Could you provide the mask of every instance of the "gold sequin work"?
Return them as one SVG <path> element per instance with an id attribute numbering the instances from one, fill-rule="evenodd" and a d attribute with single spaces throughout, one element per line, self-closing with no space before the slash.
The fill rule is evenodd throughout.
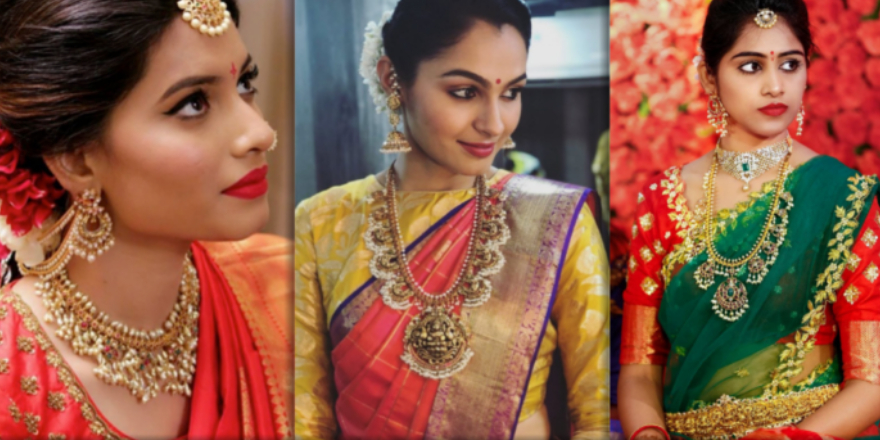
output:
<path id="1" fill-rule="evenodd" d="M 880 271 L 875 263 L 871 263 L 864 273 L 865 278 L 871 283 L 875 282 L 880 275 Z"/>
<path id="2" fill-rule="evenodd" d="M 651 261 L 653 257 L 654 256 L 649 247 L 645 246 L 640 249 L 639 253 L 643 261 L 643 262 L 647 263 Z"/>
<path id="3" fill-rule="evenodd" d="M 663 246 L 661 241 L 659 239 L 654 241 L 653 245 L 655 254 L 659 256 L 661 256 L 665 254 L 665 250 Z"/>
<path id="4" fill-rule="evenodd" d="M 9 359 L 0 359 L 0 374 L 7 374 L 9 371 Z"/>
<path id="5" fill-rule="evenodd" d="M 639 218 L 639 223 L 641 227 L 644 231 L 649 231 L 653 226 L 654 221 L 654 217 L 652 213 L 647 213 Z"/>
<path id="6" fill-rule="evenodd" d="M 656 291 L 659 286 L 653 279 L 647 277 L 642 281 L 641 286 L 642 290 L 648 295 L 652 295 Z"/>
<path id="7" fill-rule="evenodd" d="M 48 435 L 48 439 L 51 440 L 66 440 L 66 438 L 64 434 L 55 433 L 51 433 Z"/>
<path id="8" fill-rule="evenodd" d="M 48 406 L 52 409 L 56 411 L 64 411 L 66 408 L 66 401 L 63 393 L 57 392 L 50 392 L 47 397 L 48 401 Z"/>
<path id="9" fill-rule="evenodd" d="M 850 271 L 854 271 L 857 270 L 861 262 L 861 258 L 856 254 L 855 253 L 851 254 L 847 261 L 847 267 Z"/>
<path id="10" fill-rule="evenodd" d="M 843 294 L 845 298 L 850 304 L 854 304 L 857 300 L 861 292 L 855 285 L 850 285 Z"/>
<path id="11" fill-rule="evenodd" d="M 19 336 L 16 341 L 17 342 L 17 346 L 20 351 L 32 354 L 35 352 L 34 342 L 32 338 L 25 337 L 23 336 Z"/>
<path id="12" fill-rule="evenodd" d="M 30 434 L 37 435 L 39 432 L 40 416 L 32 413 L 25 413 L 24 418 L 24 422 L 27 430 Z"/>
<path id="13" fill-rule="evenodd" d="M 36 395 L 39 388 L 39 385 L 35 376 L 22 376 L 20 380 L 21 387 L 23 391 L 27 394 L 32 395 Z"/>
<path id="14" fill-rule="evenodd" d="M 878 238 L 876 234 L 873 230 L 869 229 L 867 230 L 866 230 L 862 238 L 862 242 L 869 247 L 873 247 L 875 244 Z"/>

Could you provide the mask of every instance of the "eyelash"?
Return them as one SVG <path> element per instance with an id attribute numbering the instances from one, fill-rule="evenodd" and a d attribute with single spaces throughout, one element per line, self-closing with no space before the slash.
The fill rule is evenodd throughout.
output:
<path id="1" fill-rule="evenodd" d="M 755 74 L 760 70 L 748 71 L 743 69 L 747 66 L 754 65 L 760 68 L 760 63 L 756 61 L 749 61 L 739 66 L 739 69 L 742 73 L 747 74 Z M 797 71 L 801 64 L 799 60 L 791 59 L 793 60 L 787 60 L 783 62 L 782 66 L 789 64 L 794 65 L 789 69 L 782 69 L 787 72 L 792 72 Z"/>
<path id="2" fill-rule="evenodd" d="M 463 100 L 470 100 L 476 97 L 477 89 L 474 87 L 467 87 L 454 90 L 449 92 L 452 97 Z M 511 96 L 502 96 L 511 101 L 515 100 L 521 95 L 522 91 L 522 87 L 515 87 L 517 88 L 512 88 L 507 91 L 513 95 Z M 466 96 L 462 96 L 458 95 L 458 92 L 464 92 L 468 92 Z"/>
<path id="3" fill-rule="evenodd" d="M 184 98 L 169 111 L 166 114 L 170 116 L 178 114 L 188 106 L 196 104 L 203 107 L 207 107 L 209 103 L 207 92 L 203 89 L 199 89 Z M 259 77 L 259 69 L 255 64 L 252 69 L 242 75 L 238 81 L 237 86 L 245 85 L 245 90 L 241 93 L 249 99 L 258 93 L 258 89 L 251 84 Z M 194 115 L 180 116 L 185 119 L 191 119 L 203 116 L 206 110 L 199 109 L 195 109 L 198 114 Z"/>

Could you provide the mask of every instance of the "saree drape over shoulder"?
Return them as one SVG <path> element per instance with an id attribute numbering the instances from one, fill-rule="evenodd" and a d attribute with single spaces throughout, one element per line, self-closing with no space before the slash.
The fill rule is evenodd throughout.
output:
<path id="1" fill-rule="evenodd" d="M 372 255 L 363 238 L 371 212 L 382 205 L 367 196 L 382 189 L 373 176 L 322 193 L 302 203 L 296 210 L 295 275 L 295 435 L 304 438 L 441 438 L 508 439 L 515 433 L 516 424 L 542 409 L 553 351 L 559 348 L 568 389 L 568 406 L 575 437 L 604 438 L 608 431 L 607 385 L 607 263 L 601 237 L 589 208 L 590 190 L 500 171 L 486 183 L 506 194 L 507 223 L 512 236 L 502 249 L 507 264 L 492 279 L 494 290 L 488 302 L 478 307 L 461 309 L 461 316 L 471 330 L 472 359 L 463 370 L 443 380 L 427 379 L 415 373 L 401 359 L 403 348 L 402 332 L 417 310 L 392 310 L 379 296 L 381 282 L 372 277 L 369 266 Z M 399 194 L 400 223 L 414 278 L 430 292 L 442 291 L 450 285 L 465 256 L 460 243 L 468 238 L 474 209 L 473 190 L 442 192 L 408 192 Z"/>
<path id="2" fill-rule="evenodd" d="M 787 233 L 775 261 L 760 284 L 746 284 L 749 307 L 741 318 L 731 323 L 715 315 L 711 304 L 721 277 L 707 289 L 699 288 L 694 274 L 707 259 L 701 216 L 706 214 L 701 202 L 692 213 L 685 201 L 680 169 L 675 167 L 648 182 L 639 196 L 637 220 L 633 227 L 628 287 L 624 295 L 625 307 L 621 364 L 664 364 L 664 405 L 668 430 L 690 438 L 741 436 L 756 429 L 776 427 L 798 422 L 817 410 L 853 378 L 880 385 L 880 293 L 877 288 L 880 262 L 880 211 L 875 199 L 877 187 L 875 176 L 862 176 L 828 156 L 819 156 L 787 173 L 783 190 L 792 196 L 793 205 L 788 213 Z M 715 247 L 725 256 L 745 255 L 760 235 L 775 190 L 771 181 L 734 209 L 718 211 Z M 835 357 L 804 372 L 805 358 L 818 346 L 836 344 Z M 745 271 L 737 275 L 745 280 Z"/>
<path id="3" fill-rule="evenodd" d="M 289 241 L 277 237 L 257 235 L 244 241 L 225 243 L 196 243 L 192 245 L 193 261 L 198 272 L 201 289 L 197 362 L 187 434 L 180 438 L 193 440 L 266 439 L 290 438 L 289 362 L 292 345 L 290 340 L 288 307 L 290 294 L 289 268 L 291 247 Z M 129 439 L 105 419 L 67 363 L 47 337 L 47 330 L 13 289 L 7 286 L 0 295 L 0 438 L 71 439 Z"/>

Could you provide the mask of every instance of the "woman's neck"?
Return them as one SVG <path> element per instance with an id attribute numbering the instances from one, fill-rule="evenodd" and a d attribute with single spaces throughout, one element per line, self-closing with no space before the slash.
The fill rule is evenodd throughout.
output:
<path id="1" fill-rule="evenodd" d="M 157 240 L 153 237 L 146 237 L 120 230 L 114 227 L 114 246 L 90 263 L 79 257 L 72 258 L 67 268 L 70 279 L 77 285 L 79 291 L 89 297 L 98 310 L 108 315 L 111 320 L 118 321 L 130 327 L 149 331 L 160 328 L 171 312 L 178 298 L 186 254 L 189 250 L 190 242 Z"/>
<path id="2" fill-rule="evenodd" d="M 742 153 L 754 151 L 758 149 L 784 141 L 789 135 L 787 131 L 783 131 L 774 136 L 768 137 L 757 136 L 744 130 L 740 130 L 732 129 L 727 136 L 721 139 L 720 144 L 722 149 L 729 151 Z"/>
<path id="3" fill-rule="evenodd" d="M 468 189 L 472 188 L 475 183 L 476 176 L 459 174 L 432 160 L 416 148 L 410 152 L 399 156 L 393 165 L 399 179 L 398 186 L 399 191 L 450 191 Z M 492 171 L 486 170 L 487 175 Z"/>

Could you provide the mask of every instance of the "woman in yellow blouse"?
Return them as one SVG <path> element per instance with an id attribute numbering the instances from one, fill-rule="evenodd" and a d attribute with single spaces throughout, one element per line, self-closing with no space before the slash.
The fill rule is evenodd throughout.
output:
<path id="1" fill-rule="evenodd" d="M 427 2 L 401 0 L 392 15 L 368 27 L 362 71 L 378 104 L 389 111 L 394 128 L 382 150 L 402 154 L 388 171 L 330 189 L 302 202 L 296 211 L 295 307 L 295 435 L 304 438 L 550 438 L 550 419 L 543 402 L 554 349 L 561 350 L 572 430 L 576 438 L 607 438 L 608 429 L 607 258 L 590 206 L 590 190 L 496 170 L 490 166 L 499 149 L 513 147 L 510 135 L 518 125 L 531 27 L 529 9 L 518 0 L 498 0 Z M 395 130 L 402 118 L 405 134 Z"/>

